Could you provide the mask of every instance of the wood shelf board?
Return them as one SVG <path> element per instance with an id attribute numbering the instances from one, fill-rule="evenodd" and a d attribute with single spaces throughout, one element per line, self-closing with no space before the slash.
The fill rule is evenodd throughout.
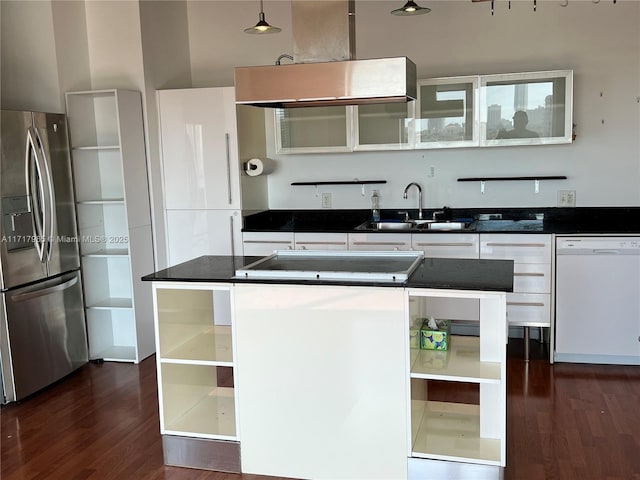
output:
<path id="1" fill-rule="evenodd" d="M 501 439 L 485 438 L 480 437 L 480 410 L 478 405 L 463 404 L 446 402 L 420 401 L 413 400 L 411 404 L 412 428 L 412 456 L 417 457 L 453 461 L 458 461 L 491 465 L 500 465 L 504 463 L 501 458 Z"/>
<path id="2" fill-rule="evenodd" d="M 79 201 L 76 203 L 79 205 L 109 205 L 124 204 L 124 199 L 120 198 L 115 198 L 117 199 L 99 199 Z"/>
<path id="3" fill-rule="evenodd" d="M 480 362 L 480 337 L 452 335 L 450 339 L 449 350 L 445 351 L 412 349 L 410 353 L 411 357 L 411 377 L 416 378 L 444 380 L 477 383 L 500 383 L 502 378 L 502 365 L 497 362 Z"/>
<path id="4" fill-rule="evenodd" d="M 129 248 L 105 248 L 94 251 L 81 253 L 81 257 L 111 257 L 113 256 L 120 257 L 129 256 Z"/>
<path id="5" fill-rule="evenodd" d="M 222 436 L 232 438 L 236 438 L 235 402 L 233 388 L 221 387 L 214 387 L 208 391 L 188 408 L 175 418 L 165 420 L 164 433 L 199 434 L 215 436 Z M 179 385 L 171 385 L 172 388 L 183 388 Z"/>
<path id="6" fill-rule="evenodd" d="M 91 303 L 86 306 L 87 309 L 129 309 L 133 308 L 133 303 L 131 298 L 117 298 L 109 298 L 103 299 L 98 302 Z"/>
<path id="7" fill-rule="evenodd" d="M 78 146 L 74 146 L 73 145 L 72 150 L 77 151 L 89 151 L 112 150 L 119 150 L 120 146 L 116 144 L 117 145 L 96 145 Z"/>
<path id="8" fill-rule="evenodd" d="M 211 326 L 203 328 L 203 325 L 193 325 L 189 330 L 195 333 L 187 339 L 172 347 L 165 353 L 161 352 L 161 359 L 171 360 L 200 361 L 210 364 L 226 364 L 231 365 L 233 361 L 231 326 Z M 185 330 L 185 324 L 160 324 L 160 329 L 161 345 L 163 338 L 172 338 L 172 332 L 177 331 Z"/>
<path id="9" fill-rule="evenodd" d="M 97 352 L 91 352 L 90 359 L 102 359 L 105 361 L 136 362 L 136 347 L 132 346 L 124 346 L 114 345 Z"/>

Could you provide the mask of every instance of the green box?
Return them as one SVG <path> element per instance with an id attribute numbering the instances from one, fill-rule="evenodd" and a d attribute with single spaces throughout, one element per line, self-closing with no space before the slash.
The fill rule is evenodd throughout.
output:
<path id="1" fill-rule="evenodd" d="M 437 329 L 430 328 L 428 324 L 429 320 L 425 319 L 420 330 L 420 348 L 426 350 L 448 350 L 450 339 L 450 322 L 447 320 L 442 320 L 436 319 Z"/>

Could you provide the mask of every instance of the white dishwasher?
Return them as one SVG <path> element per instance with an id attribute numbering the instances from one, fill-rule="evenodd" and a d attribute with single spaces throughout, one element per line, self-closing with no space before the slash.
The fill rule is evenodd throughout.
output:
<path id="1" fill-rule="evenodd" d="M 640 237 L 556 237 L 556 308 L 554 361 L 593 363 L 628 364 L 640 365 Z"/>

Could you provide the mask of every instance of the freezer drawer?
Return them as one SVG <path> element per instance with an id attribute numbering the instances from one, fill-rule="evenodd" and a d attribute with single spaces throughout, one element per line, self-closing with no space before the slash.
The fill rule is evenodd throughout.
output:
<path id="1" fill-rule="evenodd" d="M 4 393 L 3 402 L 19 400 L 58 380 L 88 362 L 87 342 L 80 276 L 80 272 L 76 271 L 22 288 L 3 292 L 2 297 L 2 370 Z"/>

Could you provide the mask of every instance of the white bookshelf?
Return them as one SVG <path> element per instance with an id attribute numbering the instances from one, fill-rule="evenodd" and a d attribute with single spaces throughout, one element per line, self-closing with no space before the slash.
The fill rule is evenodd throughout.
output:
<path id="1" fill-rule="evenodd" d="M 409 445 L 410 471 L 441 469 L 445 461 L 459 474 L 464 475 L 480 465 L 491 470 L 488 478 L 501 478 L 501 470 L 506 464 L 506 347 L 507 341 L 506 294 L 468 291 L 445 291 L 408 289 L 408 327 L 419 324 L 421 318 L 430 316 L 430 304 L 436 306 L 441 298 L 447 297 L 452 301 L 478 300 L 480 305 L 479 336 L 450 335 L 448 351 L 422 350 L 418 348 L 408 348 L 410 378 L 408 382 L 409 393 L 410 431 Z M 478 404 L 461 403 L 453 396 L 451 401 L 433 400 L 428 394 L 431 380 L 472 384 L 480 391 Z"/>
<path id="2" fill-rule="evenodd" d="M 141 282 L 140 278 L 154 270 L 151 234 L 150 205 L 147 185 L 146 164 L 141 98 L 140 92 L 123 90 L 67 92 L 66 103 L 72 154 L 75 194 L 76 198 L 83 285 L 88 322 L 90 358 L 115 361 L 139 362 L 154 352 L 154 339 L 151 291 L 150 285 Z"/>
<path id="3" fill-rule="evenodd" d="M 231 320 L 231 286 L 211 284 L 185 284 L 155 283 L 154 288 L 156 323 L 157 364 L 159 380 L 159 403 L 160 404 L 161 434 L 192 438 L 227 440 L 237 440 L 236 411 L 236 400 L 233 386 L 219 384 L 219 368 L 234 368 L 233 328 Z"/>

